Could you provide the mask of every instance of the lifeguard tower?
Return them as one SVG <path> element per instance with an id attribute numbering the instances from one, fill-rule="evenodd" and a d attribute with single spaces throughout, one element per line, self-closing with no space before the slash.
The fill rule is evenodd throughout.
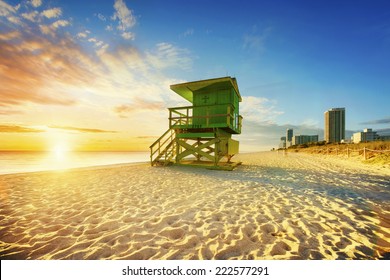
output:
<path id="1" fill-rule="evenodd" d="M 242 102 L 236 79 L 231 77 L 218 78 L 184 83 L 171 85 L 170 88 L 182 97 L 192 103 L 192 106 L 169 108 L 169 129 L 158 139 L 150 146 L 151 152 L 151 165 L 167 165 L 169 164 L 199 166 L 211 169 L 231 170 L 241 163 L 239 162 L 231 162 L 231 158 L 239 152 L 239 142 L 232 139 L 232 134 L 241 134 L 242 118 L 239 114 L 239 102 Z"/>

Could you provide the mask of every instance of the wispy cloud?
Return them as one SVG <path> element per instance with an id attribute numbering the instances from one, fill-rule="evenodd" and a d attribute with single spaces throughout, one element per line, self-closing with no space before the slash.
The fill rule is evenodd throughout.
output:
<path id="1" fill-rule="evenodd" d="M 185 70 L 189 70 L 192 66 L 192 59 L 190 59 L 190 55 L 189 50 L 176 47 L 169 43 L 164 42 L 157 44 L 156 50 L 151 52 L 147 52 L 146 55 L 148 62 L 152 64 L 152 66 L 161 69 L 172 67 L 179 67 Z"/>
<path id="2" fill-rule="evenodd" d="M 0 133 L 36 133 L 45 132 L 45 130 L 36 129 L 28 127 L 13 125 L 0 125 Z"/>
<path id="3" fill-rule="evenodd" d="M 190 28 L 186 30 L 183 34 L 184 37 L 190 36 L 194 34 L 194 29 L 192 28 Z"/>
<path id="4" fill-rule="evenodd" d="M 154 135 L 152 137 L 152 135 L 148 136 L 139 136 L 136 138 L 141 139 L 156 139 L 160 136 Z"/>
<path id="5" fill-rule="evenodd" d="M 276 108 L 276 100 L 271 100 L 263 97 L 243 96 L 243 101 L 241 104 L 240 112 L 245 115 L 245 119 L 257 123 L 276 123 L 276 118 L 284 113 Z"/>
<path id="6" fill-rule="evenodd" d="M 20 38 L 21 34 L 19 31 L 12 31 L 12 32 L 0 34 L 0 40 L 3 41 L 7 41 L 15 39 Z"/>
<path id="7" fill-rule="evenodd" d="M 91 33 L 87 30 L 83 32 L 79 32 L 77 35 L 78 38 L 87 38 L 89 33 Z"/>
<path id="8" fill-rule="evenodd" d="M 100 20 L 105 22 L 106 20 L 107 22 L 107 18 L 103 15 L 100 13 L 95 14 L 95 16 Z"/>
<path id="9" fill-rule="evenodd" d="M 162 102 L 152 102 L 144 100 L 139 98 L 135 98 L 133 103 L 129 104 L 124 104 L 114 107 L 114 112 L 118 114 L 121 118 L 126 118 L 131 114 L 135 112 L 152 110 L 162 110 L 166 107 L 164 103 Z"/>
<path id="10" fill-rule="evenodd" d="M 39 16 L 39 12 L 37 11 L 31 11 L 33 12 L 23 13 L 21 15 L 22 17 L 26 19 L 27 19 L 32 22 L 36 22 L 37 21 Z"/>
<path id="11" fill-rule="evenodd" d="M 248 50 L 250 50 L 262 53 L 265 49 L 265 45 L 266 41 L 270 35 L 273 28 L 269 27 L 265 28 L 259 31 L 258 30 L 257 26 L 253 26 L 251 32 L 249 33 L 244 34 L 243 39 L 243 49 Z"/>
<path id="12" fill-rule="evenodd" d="M 369 121 L 360 123 L 360 124 L 365 125 L 369 125 L 384 124 L 390 124 L 390 117 L 382 119 L 381 119 Z"/>
<path id="13" fill-rule="evenodd" d="M 39 26 L 41 32 L 46 35 L 50 35 L 52 37 L 56 37 L 57 33 L 55 32 L 61 27 L 65 27 L 71 24 L 70 23 L 68 20 L 64 20 L 62 19 L 56 21 L 51 24 L 47 25 L 42 24 L 40 25 Z"/>
<path id="14" fill-rule="evenodd" d="M 135 38 L 135 34 L 131 32 L 123 32 L 121 35 L 124 39 L 129 40 L 134 40 Z"/>
<path id="15" fill-rule="evenodd" d="M 67 126 L 49 126 L 49 128 L 59 129 L 63 130 L 80 132 L 85 133 L 117 133 L 117 131 L 104 130 L 100 129 L 90 128 L 83 128 Z"/>
<path id="16" fill-rule="evenodd" d="M 94 47 L 99 47 L 103 45 L 105 43 L 102 41 L 98 40 L 95 38 L 89 38 L 87 41 L 92 43 L 96 46 Z"/>
<path id="17" fill-rule="evenodd" d="M 9 16 L 15 13 L 16 11 L 16 9 L 12 6 L 8 4 L 1 0 L 0 1 L 0 16 L 4 16 L 5 17 Z"/>
<path id="18" fill-rule="evenodd" d="M 73 105 L 77 102 L 73 96 L 60 91 L 64 84 L 85 84 L 94 77 L 88 67 L 92 67 L 92 62 L 71 40 L 64 38 L 55 43 L 41 37 L 31 38 L 30 37 L 24 38 L 18 33 L 13 32 L 1 36 L 0 47 L 0 62 L 1 60 L 0 72 L 2 79 L 0 86 L 0 105 L 14 105 L 29 102 L 44 104 Z M 20 38 L 19 42 L 13 43 L 12 38 Z"/>

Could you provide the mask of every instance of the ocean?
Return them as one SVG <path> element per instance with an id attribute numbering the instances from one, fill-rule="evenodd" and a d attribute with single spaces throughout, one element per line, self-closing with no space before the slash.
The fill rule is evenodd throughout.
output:
<path id="1" fill-rule="evenodd" d="M 30 172 L 54 170 L 59 170 L 73 168 L 96 166 L 117 164 L 130 163 L 148 162 L 150 154 L 149 152 L 70 152 L 59 154 L 48 152 L 26 152 L 2 151 L 0 154 L 0 174 L 6 174 Z"/>

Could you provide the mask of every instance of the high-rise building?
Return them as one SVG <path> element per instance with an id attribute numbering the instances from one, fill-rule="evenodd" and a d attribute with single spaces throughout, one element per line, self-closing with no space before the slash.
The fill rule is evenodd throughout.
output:
<path id="1" fill-rule="evenodd" d="M 291 128 L 287 129 L 286 136 L 286 141 L 292 141 L 293 133 L 293 129 L 289 129 Z"/>
<path id="2" fill-rule="evenodd" d="M 279 148 L 284 149 L 286 148 L 286 137 L 281 137 L 280 140 Z"/>
<path id="3" fill-rule="evenodd" d="M 345 139 L 345 108 L 333 108 L 331 109 L 330 109 L 324 113 L 325 119 L 325 141 L 329 143 L 337 143 L 341 142 L 341 140 Z"/>
<path id="4" fill-rule="evenodd" d="M 286 147 L 288 147 L 292 145 L 293 133 L 293 129 L 289 129 L 291 128 L 287 129 L 286 134 Z"/>

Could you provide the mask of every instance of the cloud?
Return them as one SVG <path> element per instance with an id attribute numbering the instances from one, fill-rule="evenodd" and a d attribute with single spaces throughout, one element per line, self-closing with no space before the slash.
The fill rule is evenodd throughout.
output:
<path id="1" fill-rule="evenodd" d="M 51 8 L 53 9 L 44 10 L 44 11 L 40 13 L 45 17 L 50 19 L 51 18 L 57 18 L 62 15 L 62 10 L 59 8 Z"/>
<path id="2" fill-rule="evenodd" d="M 6 17 L 10 15 L 10 14 L 14 14 L 16 11 L 16 9 L 12 6 L 0 0 L 0 16 L 2 16 Z"/>
<path id="3" fill-rule="evenodd" d="M 135 138 L 142 139 L 156 139 L 160 136 L 155 135 L 153 136 L 139 136 Z"/>
<path id="4" fill-rule="evenodd" d="M 124 39 L 129 40 L 134 40 L 135 38 L 135 37 L 134 33 L 130 32 L 123 32 L 121 35 Z"/>
<path id="5" fill-rule="evenodd" d="M 23 20 L 27 20 L 34 23 L 42 23 L 46 19 L 50 19 L 59 18 L 62 14 L 61 8 L 53 8 L 45 10 L 39 13 L 37 10 L 32 10 L 27 5 L 23 5 L 24 9 L 20 9 L 25 11 L 19 13 L 20 4 L 14 7 L 13 7 L 0 0 L 0 16 L 4 17 L 11 23 L 17 25 L 22 26 L 28 30 L 31 26 L 27 23 L 23 22 Z M 63 21 L 58 21 L 53 24 L 43 24 L 41 28 L 42 29 L 48 33 L 48 26 L 51 26 L 51 28 L 56 28 L 60 26 L 65 26 L 70 22 L 62 20 Z M 28 3 L 35 7 L 39 7 L 43 3 L 40 1 L 33 1 Z"/>
<path id="6" fill-rule="evenodd" d="M 0 115 L 18 115 L 24 113 L 21 111 L 17 110 L 7 109 L 3 106 L 0 110 Z"/>
<path id="7" fill-rule="evenodd" d="M 0 41 L 7 41 L 12 40 L 18 38 L 20 38 L 21 34 L 19 31 L 12 31 L 12 32 L 1 34 L 0 32 Z"/>
<path id="8" fill-rule="evenodd" d="M 257 26 L 254 26 L 251 33 L 244 34 L 243 39 L 243 49 L 246 50 L 251 50 L 256 52 L 261 53 L 265 50 L 265 43 L 270 34 L 273 28 L 269 27 L 268 27 L 262 30 L 260 34 L 259 34 L 257 30 Z"/>
<path id="9" fill-rule="evenodd" d="M 64 130 L 70 131 L 74 131 L 86 133 L 117 133 L 117 131 L 112 131 L 99 129 L 89 128 L 83 128 L 67 126 L 49 126 L 49 128 L 59 129 Z"/>
<path id="10" fill-rule="evenodd" d="M 118 24 L 117 29 L 121 31 L 122 31 L 121 35 L 123 39 L 128 40 L 134 40 L 135 36 L 136 35 L 132 32 L 127 31 L 132 28 L 136 23 L 137 21 L 134 15 L 133 16 L 133 11 L 128 8 L 123 0 L 115 0 L 114 6 L 115 12 L 112 16 L 111 19 L 115 21 L 118 21 Z M 108 25 L 106 28 L 107 31 L 112 31 L 113 29 L 111 25 Z M 104 20 L 100 16 L 99 19 Z"/>
<path id="11" fill-rule="evenodd" d="M 128 29 L 133 27 L 136 23 L 136 19 L 134 16 L 132 11 L 127 7 L 125 2 L 122 0 L 116 0 L 114 4 L 115 13 L 112 17 L 113 20 L 118 20 L 119 22 L 117 28 L 120 30 L 124 31 Z"/>
<path id="12" fill-rule="evenodd" d="M 55 22 L 51 25 L 56 29 L 60 27 L 64 27 L 69 25 L 70 23 L 69 21 L 65 20 L 59 20 Z"/>
<path id="13" fill-rule="evenodd" d="M 23 24 L 19 17 L 11 16 L 10 15 L 7 19 L 8 21 L 16 25 L 20 25 L 19 26 L 23 25 Z"/>
<path id="14" fill-rule="evenodd" d="M 94 15 L 97 16 L 99 20 L 104 21 L 104 23 L 107 19 L 105 16 L 99 13 Z"/>
<path id="15" fill-rule="evenodd" d="M 387 118 L 376 120 L 369 121 L 360 123 L 360 124 L 365 125 L 369 125 L 384 124 L 390 124 L 390 117 Z"/>
<path id="16" fill-rule="evenodd" d="M 0 125 L 0 133 L 37 133 L 44 132 L 46 131 L 42 130 L 26 127 L 14 125 Z"/>
<path id="17" fill-rule="evenodd" d="M 76 99 L 70 94 L 66 92 L 66 85 L 78 86 L 87 84 L 95 77 L 91 72 L 94 63 L 89 57 L 82 52 L 78 46 L 68 38 L 61 38 L 54 43 L 47 39 L 40 37 L 31 38 L 31 36 L 22 37 L 24 35 L 13 31 L 0 37 L 0 59 L 1 63 L 0 70 L 0 75 L 2 78 L 0 85 L 0 106 L 8 106 L 22 104 L 28 102 L 40 104 L 71 105 L 76 104 Z M 11 38 L 18 38 L 18 42 L 13 42 Z"/>
<path id="18" fill-rule="evenodd" d="M 79 32 L 77 35 L 78 38 L 87 38 L 88 36 L 88 32 L 86 31 L 84 32 Z"/>
<path id="19" fill-rule="evenodd" d="M 54 121 L 73 110 L 81 110 L 91 118 L 99 118 L 104 113 L 109 117 L 115 116 L 116 123 L 120 123 L 117 117 L 128 118 L 126 122 L 133 122 L 142 123 L 145 135 L 159 133 L 160 127 L 155 125 L 161 117 L 166 118 L 166 104 L 178 104 L 180 98 L 169 90 L 169 85 L 180 82 L 168 76 L 164 71 L 172 68 L 189 70 L 193 66 L 190 51 L 166 42 L 157 44 L 149 50 L 141 50 L 127 44 L 110 46 L 96 38 L 85 28 L 81 29 L 73 35 L 61 31 L 61 27 L 71 24 L 60 17 L 50 19 L 40 14 L 35 23 L 22 17 L 20 18 L 29 24 L 27 29 L 19 28 L 15 31 L 6 33 L 0 30 L 0 107 L 2 116 L 23 114 L 23 118 L 32 116 L 32 122 L 45 122 L 44 115 L 45 108 L 51 108 L 55 113 L 53 117 Z M 95 46 L 95 52 L 91 52 L 89 48 L 82 48 L 88 41 Z M 69 124 L 77 123 L 76 117 L 71 116 L 66 118 Z M 37 108 L 37 114 L 33 115 L 31 108 Z M 117 36 L 124 32 L 119 32 L 112 36 Z M 40 29 L 43 32 L 32 32 Z M 152 109 L 153 114 L 149 116 Z"/>
<path id="20" fill-rule="evenodd" d="M 241 104 L 240 112 L 245 118 L 247 120 L 257 123 L 262 123 L 262 124 L 266 123 L 271 124 L 276 122 L 276 118 L 285 113 L 276 109 L 276 101 L 261 97 L 247 96 L 243 96 L 243 101 Z"/>
<path id="21" fill-rule="evenodd" d="M 29 2 L 33 7 L 38 7 L 42 5 L 42 1 L 40 0 L 33 0 Z"/>
<path id="22" fill-rule="evenodd" d="M 139 98 L 135 98 L 134 102 L 130 104 L 124 104 L 114 107 L 114 111 L 118 116 L 122 118 L 126 118 L 131 114 L 135 112 L 151 110 L 162 110 L 166 107 L 163 102 L 153 102 L 144 100 Z"/>
<path id="23" fill-rule="evenodd" d="M 163 42 L 156 45 L 156 50 L 152 52 L 146 52 L 147 59 L 150 64 L 154 67 L 158 69 L 162 69 L 172 67 L 178 67 L 182 69 L 187 70 L 191 69 L 192 65 L 192 61 L 189 57 L 190 54 L 188 50 L 176 47 L 169 43 Z"/>
<path id="24" fill-rule="evenodd" d="M 38 17 L 39 17 L 39 13 L 36 11 L 31 11 L 33 12 L 26 13 L 22 13 L 21 16 L 26 19 L 32 22 L 36 22 Z"/>
<path id="25" fill-rule="evenodd" d="M 98 40 L 95 38 L 89 38 L 88 41 L 89 42 L 93 43 L 95 46 L 95 47 L 99 47 L 103 45 L 105 43 L 102 41 Z"/>
<path id="26" fill-rule="evenodd" d="M 382 136 L 389 135 L 390 135 L 390 128 L 382 128 L 384 129 L 380 129 L 376 130 L 378 134 Z"/>
<path id="27" fill-rule="evenodd" d="M 187 29 L 184 33 L 183 32 L 184 37 L 190 36 L 194 34 L 194 29 L 192 28 Z"/>
<path id="28" fill-rule="evenodd" d="M 70 23 L 70 22 L 66 20 L 58 20 L 56 21 L 50 25 L 39 25 L 39 27 L 42 33 L 46 35 L 50 35 L 52 37 L 56 37 L 57 33 L 56 32 L 59 27 L 65 27 L 71 24 Z"/>

